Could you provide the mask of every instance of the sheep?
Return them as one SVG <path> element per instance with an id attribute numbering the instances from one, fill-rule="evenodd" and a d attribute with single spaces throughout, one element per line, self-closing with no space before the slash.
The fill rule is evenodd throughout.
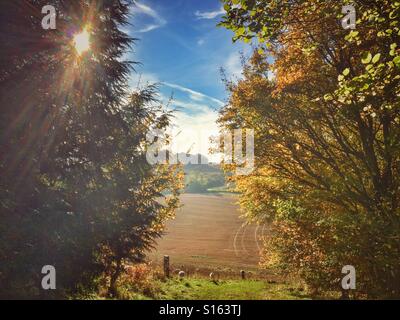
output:
<path id="1" fill-rule="evenodd" d="M 218 283 L 219 279 L 219 273 L 217 272 L 211 272 L 209 275 L 210 281 L 215 282 L 213 283 Z"/>
<path id="2" fill-rule="evenodd" d="M 185 272 L 183 271 L 179 271 L 178 275 L 180 279 L 183 279 L 185 276 Z"/>

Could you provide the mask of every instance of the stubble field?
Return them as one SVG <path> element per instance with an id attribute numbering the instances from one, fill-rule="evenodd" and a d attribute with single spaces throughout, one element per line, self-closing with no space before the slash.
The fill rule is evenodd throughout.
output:
<path id="1" fill-rule="evenodd" d="M 259 252 L 262 246 L 262 238 L 266 233 L 265 226 L 247 225 L 245 219 L 240 217 L 239 207 L 236 203 L 237 199 L 235 195 L 225 194 L 183 194 L 182 199 L 183 206 L 176 215 L 176 219 L 168 223 L 165 235 L 159 240 L 157 248 L 151 255 L 151 259 L 158 264 L 162 263 L 163 255 L 169 255 L 173 266 L 178 269 L 195 270 L 207 269 L 212 268 L 227 272 L 237 272 L 240 268 L 254 271 L 258 269 L 259 259 Z"/>

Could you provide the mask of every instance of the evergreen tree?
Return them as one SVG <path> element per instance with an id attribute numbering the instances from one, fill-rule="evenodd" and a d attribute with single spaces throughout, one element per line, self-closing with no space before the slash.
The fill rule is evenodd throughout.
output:
<path id="1" fill-rule="evenodd" d="M 75 1 L 7 0 L 0 3 L 0 107 L 0 269 L 0 297 L 42 297 L 51 295 L 41 289 L 41 270 L 44 265 L 54 265 L 57 271 L 57 290 L 50 296 L 59 297 L 79 288 L 90 286 L 98 275 L 110 275 L 114 284 L 123 268 L 123 263 L 142 261 L 145 252 L 161 233 L 163 223 L 177 207 L 177 191 L 179 181 L 171 167 L 151 166 L 146 162 L 146 133 L 154 127 L 163 128 L 168 125 L 169 116 L 155 100 L 156 88 L 151 87 L 129 94 L 127 81 L 134 62 L 122 60 L 133 40 L 120 29 L 126 25 L 132 0 L 79 0 Z M 44 16 L 41 12 L 42 7 L 51 4 L 57 9 L 57 30 L 43 30 L 41 23 Z M 82 53 L 74 45 L 74 36 L 85 31 L 89 35 L 90 47 Z M 159 201 L 168 189 L 172 196 L 164 202 Z"/>

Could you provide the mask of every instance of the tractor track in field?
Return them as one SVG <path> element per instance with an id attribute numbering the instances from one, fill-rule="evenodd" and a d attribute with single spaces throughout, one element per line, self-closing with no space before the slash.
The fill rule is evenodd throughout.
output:
<path id="1" fill-rule="evenodd" d="M 190 265 L 198 267 L 205 266 L 218 266 L 222 268 L 240 268 L 251 269 L 258 268 L 260 251 L 262 247 L 262 238 L 264 234 L 265 226 L 247 223 L 240 215 L 239 207 L 236 202 L 236 197 L 231 195 L 213 195 L 187 194 L 182 196 L 183 206 L 177 214 L 176 219 L 169 221 L 165 234 L 160 240 L 151 257 L 153 261 L 161 263 L 164 255 L 170 255 L 172 263 L 183 265 Z"/>

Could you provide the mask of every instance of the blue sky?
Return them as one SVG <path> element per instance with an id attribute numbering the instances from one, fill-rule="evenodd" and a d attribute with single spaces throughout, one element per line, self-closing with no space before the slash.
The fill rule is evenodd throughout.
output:
<path id="1" fill-rule="evenodd" d="M 139 39 L 134 46 L 134 52 L 130 58 L 141 63 L 137 68 L 137 73 L 132 76 L 131 84 L 134 88 L 141 78 L 141 83 L 156 82 L 164 84 L 160 87 L 161 97 L 165 100 L 173 94 L 174 98 L 173 107 L 180 108 L 173 123 L 187 134 L 177 138 L 179 152 L 187 151 L 188 145 L 192 147 L 192 152 L 200 152 L 200 142 L 196 136 L 198 132 L 203 140 L 205 133 L 200 131 L 209 131 L 212 135 L 217 129 L 215 122 L 218 114 L 214 111 L 226 103 L 227 93 L 221 80 L 220 67 L 224 68 L 229 77 L 240 77 L 241 71 L 240 52 L 249 53 L 249 48 L 241 43 L 232 44 L 232 32 L 216 26 L 223 14 L 221 3 L 217 0 L 140 0 L 132 10 L 133 16 L 131 20 L 132 25 L 129 29 L 129 35 Z"/>

